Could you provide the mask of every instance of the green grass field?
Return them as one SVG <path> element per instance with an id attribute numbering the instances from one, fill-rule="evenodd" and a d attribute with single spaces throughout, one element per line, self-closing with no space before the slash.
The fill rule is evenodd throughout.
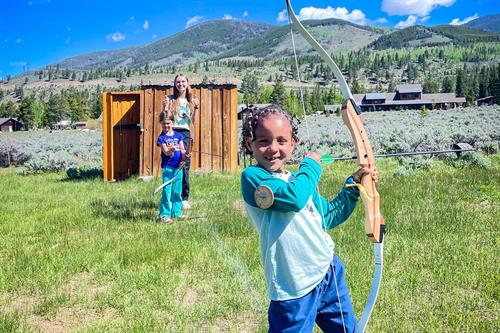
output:
<path id="1" fill-rule="evenodd" d="M 134 179 L 112 184 L 103 184 L 102 179 L 69 181 L 63 173 L 21 176 L 13 169 L 0 169 L 0 332 L 36 331 L 55 332 L 75 331 L 82 332 L 130 331 L 263 332 L 267 329 L 267 298 L 258 247 L 258 237 L 244 216 L 239 189 L 239 174 L 192 175 L 192 209 L 189 220 L 170 227 L 154 223 L 160 197 L 151 194 L 160 181 L 147 183 Z M 385 245 L 384 275 L 378 301 L 368 327 L 368 332 L 498 332 L 500 308 L 499 240 L 500 222 L 500 159 L 496 156 L 491 170 L 472 168 L 456 169 L 437 163 L 428 171 L 405 177 L 392 177 L 396 162 L 389 160 L 380 161 L 381 179 L 379 185 L 382 207 L 388 229 Z M 371 244 L 364 235 L 362 203 L 347 222 L 331 232 L 338 254 L 346 264 L 348 281 L 356 312 L 361 313 L 369 291 L 373 269 Z M 321 194 L 330 198 L 339 190 L 343 180 L 357 168 L 352 163 L 335 163 L 326 167 L 320 187 Z"/>

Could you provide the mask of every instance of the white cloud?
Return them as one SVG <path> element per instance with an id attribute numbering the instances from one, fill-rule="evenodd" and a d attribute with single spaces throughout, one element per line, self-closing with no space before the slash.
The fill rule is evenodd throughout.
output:
<path id="1" fill-rule="evenodd" d="M 186 24 L 186 28 L 188 28 L 196 24 L 203 19 L 203 16 L 196 15 L 195 17 L 189 18 Z"/>
<path id="2" fill-rule="evenodd" d="M 229 14 L 225 14 L 223 17 L 224 20 L 232 20 L 236 19 L 231 15 Z"/>
<path id="3" fill-rule="evenodd" d="M 115 32 L 110 34 L 109 34 L 105 37 L 109 40 L 113 40 L 111 41 L 116 42 L 122 41 L 126 39 L 126 35 L 120 32 Z"/>
<path id="4" fill-rule="evenodd" d="M 479 17 L 478 13 L 476 13 L 472 16 L 470 16 L 462 20 L 461 20 L 457 18 L 454 19 L 448 24 L 453 25 L 462 25 L 467 23 L 478 18 Z"/>
<path id="5" fill-rule="evenodd" d="M 333 18 L 345 20 L 354 23 L 364 25 L 367 21 L 365 14 L 361 10 L 355 9 L 350 12 L 344 7 L 340 7 L 334 8 L 330 6 L 325 7 L 327 8 L 306 7 L 301 9 L 298 15 L 299 20 L 303 20 L 312 19 L 316 20 L 321 19 Z"/>
<path id="6" fill-rule="evenodd" d="M 285 9 L 280 12 L 279 12 L 277 17 L 276 20 L 278 22 L 287 22 L 288 20 L 288 14 L 286 9 Z"/>
<path id="7" fill-rule="evenodd" d="M 427 16 L 420 18 L 420 22 L 426 22 L 432 17 L 428 16 Z"/>
<path id="8" fill-rule="evenodd" d="M 388 20 L 387 19 L 382 17 L 382 18 L 375 19 L 373 22 L 373 23 L 378 24 L 384 24 L 388 22 Z"/>
<path id="9" fill-rule="evenodd" d="M 415 24 L 417 21 L 417 16 L 411 15 L 404 21 L 401 21 L 394 27 L 399 28 L 406 28 L 415 25 Z"/>
<path id="10" fill-rule="evenodd" d="M 249 14 L 247 10 L 245 10 L 242 15 L 243 17 L 247 17 Z"/>
<path id="11" fill-rule="evenodd" d="M 148 20 L 145 20 L 144 25 L 143 23 L 143 28 L 146 30 L 150 29 L 149 28 L 149 24 Z"/>
<path id="12" fill-rule="evenodd" d="M 402 16 L 409 15 L 423 16 L 427 16 L 431 11 L 440 6 L 448 7 L 454 4 L 456 0 L 383 0 L 382 3 L 381 10 L 385 12 L 390 15 L 398 15 Z"/>
<path id="13" fill-rule="evenodd" d="M 23 39 L 21 38 L 16 38 L 15 43 L 17 43 L 18 44 L 23 42 Z"/>

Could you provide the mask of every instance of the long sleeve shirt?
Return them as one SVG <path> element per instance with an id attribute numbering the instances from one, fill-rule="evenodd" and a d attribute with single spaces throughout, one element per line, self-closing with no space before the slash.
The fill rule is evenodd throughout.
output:
<path id="1" fill-rule="evenodd" d="M 305 158 L 302 162 L 297 173 L 272 173 L 259 166 L 252 166 L 245 169 L 241 177 L 242 193 L 246 210 L 250 220 L 259 235 L 260 245 L 260 252 L 265 276 L 268 286 L 268 295 L 271 300 L 286 300 L 302 297 L 314 288 L 323 278 L 332 259 L 334 243 L 325 230 L 330 229 L 344 222 L 352 212 L 359 197 L 359 191 L 352 187 L 348 188 L 344 187 L 333 200 L 329 201 L 318 194 L 317 187 L 322 171 L 321 165 L 311 158 Z M 255 200 L 254 195 L 256 188 L 263 185 L 267 186 L 272 191 L 274 198 L 272 206 L 266 209 L 259 208 Z"/>

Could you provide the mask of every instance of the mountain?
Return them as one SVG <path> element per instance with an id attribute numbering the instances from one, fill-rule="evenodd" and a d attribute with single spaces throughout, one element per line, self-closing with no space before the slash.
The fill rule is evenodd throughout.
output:
<path id="1" fill-rule="evenodd" d="M 465 27 L 487 31 L 489 32 L 500 33 L 500 14 L 494 14 L 496 15 L 491 15 L 480 17 L 467 23 L 463 25 Z"/>
<path id="2" fill-rule="evenodd" d="M 417 25 L 395 31 L 389 34 L 383 35 L 367 46 L 376 50 L 392 48 L 414 47 L 439 45 L 452 43 L 459 44 L 463 43 L 486 42 L 500 42 L 500 34 L 492 33 L 481 30 L 468 28 L 463 26 L 442 25 L 431 27 Z"/>
<path id="3" fill-rule="evenodd" d="M 367 45 L 379 37 L 389 32 L 391 30 L 359 25 L 342 20 L 336 19 L 327 19 L 323 20 L 307 20 L 302 22 L 307 29 L 328 52 L 339 52 L 359 49 Z M 216 58 L 220 59 L 238 56 L 259 57 L 267 59 L 271 59 L 281 56 L 292 56 L 293 52 L 290 34 L 290 28 L 287 24 L 286 26 L 276 27 L 260 37 L 257 37 L 231 50 L 219 54 Z M 306 54 L 312 50 L 309 44 L 300 36 L 294 33 L 294 38 L 298 55 Z"/>
<path id="4" fill-rule="evenodd" d="M 206 57 L 229 50 L 250 39 L 264 34 L 275 27 L 271 25 L 239 20 L 213 20 L 193 26 L 174 35 L 144 46 L 127 48 L 116 50 L 91 53 L 66 59 L 56 64 L 63 68 L 82 70 L 87 70 L 99 68 L 104 69 L 113 69 L 121 66 L 136 67 L 150 63 L 155 65 L 180 63 L 184 59 Z"/>
<path id="5" fill-rule="evenodd" d="M 177 65 L 191 63 L 200 59 L 214 60 L 235 57 L 246 57 L 266 59 L 282 56 L 289 56 L 293 55 L 289 26 L 276 26 L 239 20 L 215 20 L 202 23 L 187 29 L 174 35 L 144 46 L 127 48 L 118 50 L 95 52 L 66 59 L 56 64 L 63 68 L 78 70 L 113 69 L 124 66 L 131 68 L 142 66 L 148 63 L 152 65 Z M 304 21 L 303 23 L 328 51 L 343 51 L 360 49 L 391 30 L 357 25 L 346 21 L 335 19 Z M 311 48 L 301 36 L 295 35 L 297 54 L 307 54 Z"/>

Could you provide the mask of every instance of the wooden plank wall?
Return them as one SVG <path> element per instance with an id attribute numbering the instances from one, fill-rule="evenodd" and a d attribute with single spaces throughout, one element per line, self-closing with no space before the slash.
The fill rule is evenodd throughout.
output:
<path id="1" fill-rule="evenodd" d="M 103 117 L 103 145 L 102 149 L 103 155 L 103 177 L 105 182 L 113 180 L 113 173 L 112 166 L 113 168 L 112 158 L 113 154 L 112 147 L 112 136 L 111 113 L 111 93 L 102 93 Z"/>
<path id="2" fill-rule="evenodd" d="M 162 100 L 165 94 L 172 94 L 172 88 L 166 89 L 161 89 L 150 87 L 142 89 L 143 99 L 143 105 L 141 105 L 142 114 L 141 115 L 142 136 L 141 150 L 140 154 L 142 160 L 140 166 L 140 175 L 150 175 L 161 176 L 161 152 L 156 144 L 158 136 L 161 132 L 161 125 L 159 121 L 159 117 L 162 110 Z"/>
<path id="3" fill-rule="evenodd" d="M 192 94 L 199 99 L 199 109 L 193 120 L 195 125 L 192 129 L 193 142 L 191 164 L 191 170 L 201 169 L 208 171 L 231 171 L 237 169 L 237 152 L 238 148 L 237 136 L 237 91 L 236 86 L 223 86 L 211 85 L 203 86 L 192 86 Z M 166 94 L 170 96 L 173 92 L 173 87 L 157 86 L 143 86 L 144 99 L 142 122 L 143 129 L 141 175 L 148 175 L 161 176 L 161 151 L 156 145 L 157 138 L 161 131 L 161 126 L 159 122 L 159 114 L 162 109 L 161 101 Z"/>
<path id="4" fill-rule="evenodd" d="M 152 175 L 161 177 L 161 152 L 156 143 L 158 137 L 161 132 L 161 125 L 159 121 L 159 116 L 162 109 L 162 100 L 165 95 L 170 95 L 174 92 L 172 86 L 144 86 L 139 92 L 103 93 L 103 159 L 104 181 L 111 181 L 129 176 L 138 170 L 140 175 Z M 208 171 L 233 171 L 237 169 L 238 132 L 237 125 L 237 91 L 236 86 L 228 85 L 200 85 L 191 87 L 193 94 L 199 101 L 199 109 L 192 121 L 195 125 L 192 134 L 194 143 L 192 149 L 191 170 L 201 169 Z"/>

